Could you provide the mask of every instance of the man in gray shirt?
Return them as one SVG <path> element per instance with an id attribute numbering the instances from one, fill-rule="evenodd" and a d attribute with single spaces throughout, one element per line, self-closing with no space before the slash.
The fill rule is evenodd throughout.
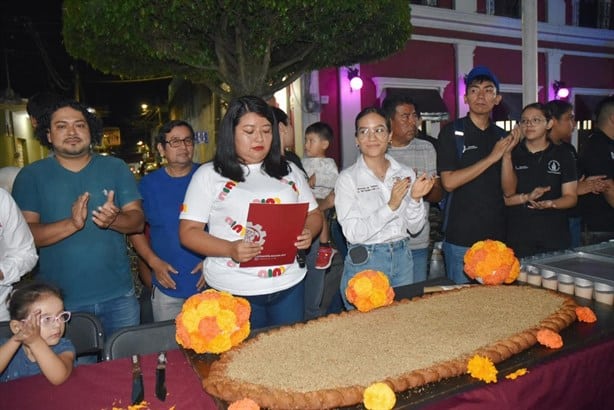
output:
<path id="1" fill-rule="evenodd" d="M 400 163 L 415 170 L 418 176 L 424 173 L 431 175 L 436 175 L 436 150 L 430 142 L 417 138 L 419 130 L 418 126 L 421 122 L 420 113 L 414 101 L 407 96 L 398 94 L 386 97 L 381 106 L 391 124 L 392 137 L 388 154 Z M 428 252 L 430 232 L 430 224 L 427 218 L 424 228 L 416 235 L 412 235 L 409 244 L 412 255 L 414 270 L 414 281 L 419 282 L 427 279 Z M 424 198 L 425 213 L 429 214 L 429 202 L 437 202 L 441 200 L 443 192 L 439 179 L 436 179 L 433 188 Z"/>

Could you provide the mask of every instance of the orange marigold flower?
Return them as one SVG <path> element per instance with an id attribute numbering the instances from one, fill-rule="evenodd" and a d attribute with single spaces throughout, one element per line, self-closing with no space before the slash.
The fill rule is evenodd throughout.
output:
<path id="1" fill-rule="evenodd" d="M 242 342 L 249 334 L 250 328 L 249 319 L 251 308 L 248 301 L 243 298 L 236 297 L 226 292 L 220 292 L 210 289 L 195 295 L 186 300 L 182 307 L 182 311 L 176 318 L 176 341 L 182 346 L 193 350 L 198 353 L 220 353 L 226 351 Z"/>
<path id="2" fill-rule="evenodd" d="M 561 348 L 563 346 L 563 342 L 561 336 L 553 331 L 549 329 L 540 329 L 537 333 L 537 339 L 539 343 L 550 348 L 555 349 Z"/>
<path id="3" fill-rule="evenodd" d="M 588 307 L 576 307 L 575 310 L 579 322 L 593 323 L 597 321 L 597 318 L 594 312 Z"/>
<path id="4" fill-rule="evenodd" d="M 390 287 L 388 277 L 382 272 L 371 270 L 365 270 L 358 273 L 353 277 L 350 280 L 345 291 L 347 299 L 350 303 L 354 304 L 359 311 L 363 312 L 367 312 L 375 308 L 391 304 L 394 298 L 394 290 Z"/>
<path id="5" fill-rule="evenodd" d="M 526 375 L 528 372 L 529 371 L 525 368 L 521 368 L 516 371 L 505 376 L 506 379 L 514 380 L 519 377 Z"/>
<path id="6" fill-rule="evenodd" d="M 468 276 L 481 282 L 486 285 L 496 285 L 504 283 L 511 283 L 518 277 L 520 269 L 520 265 L 518 260 L 515 256 L 513 250 L 500 241 L 491 240 L 477 241 L 466 253 L 464 257 L 464 269 Z"/>
<path id="7" fill-rule="evenodd" d="M 260 406 L 254 401 L 253 400 L 248 398 L 245 398 L 234 402 L 229 405 L 228 410 L 260 410 Z"/>
<path id="8" fill-rule="evenodd" d="M 467 365 L 467 372 L 473 377 L 486 382 L 487 383 L 497 383 L 497 374 L 498 372 L 492 361 L 487 357 L 476 355 L 470 359 Z"/>
<path id="9" fill-rule="evenodd" d="M 385 383 L 379 382 L 370 385 L 363 393 L 363 403 L 366 409 L 371 410 L 389 410 L 393 408 L 396 403 L 396 396 L 393 390 Z"/>

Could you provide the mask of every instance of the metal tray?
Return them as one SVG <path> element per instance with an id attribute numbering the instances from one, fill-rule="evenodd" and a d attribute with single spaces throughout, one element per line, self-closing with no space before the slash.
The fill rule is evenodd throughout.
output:
<path id="1" fill-rule="evenodd" d="M 574 252 L 550 257 L 546 257 L 532 262 L 532 264 L 541 268 L 548 268 L 560 273 L 565 273 L 577 277 L 582 277 L 589 280 L 608 284 L 614 287 L 614 258 L 606 256 L 583 252 Z"/>
<path id="2" fill-rule="evenodd" d="M 606 256 L 614 258 L 614 241 L 607 242 L 602 243 L 575 248 L 576 251 Z"/>

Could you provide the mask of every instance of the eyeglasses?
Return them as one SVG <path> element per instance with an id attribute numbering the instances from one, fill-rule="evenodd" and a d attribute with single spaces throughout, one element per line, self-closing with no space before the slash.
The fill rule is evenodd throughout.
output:
<path id="1" fill-rule="evenodd" d="M 381 127 L 371 128 L 359 128 L 357 132 L 357 137 L 360 139 L 364 139 L 368 138 L 368 136 L 372 134 L 376 136 L 376 138 L 380 139 L 384 139 L 388 137 L 389 133 L 387 128 L 382 126 Z"/>
<path id="2" fill-rule="evenodd" d="M 186 147 L 193 146 L 194 142 L 194 138 L 190 137 L 187 137 L 183 139 L 172 139 L 168 141 L 163 142 L 173 148 L 177 148 L 183 145 L 188 146 Z"/>
<path id="3" fill-rule="evenodd" d="M 530 119 L 521 119 L 518 123 L 522 126 L 527 126 L 530 124 L 536 126 L 542 123 L 548 121 L 544 118 L 534 118 Z"/>
<path id="4" fill-rule="evenodd" d="M 64 323 L 70 320 L 71 316 L 71 312 L 67 311 L 63 311 L 65 312 L 62 312 L 56 316 L 51 315 L 49 316 L 41 316 L 40 321 L 41 326 L 48 327 L 52 326 L 56 323 Z"/>

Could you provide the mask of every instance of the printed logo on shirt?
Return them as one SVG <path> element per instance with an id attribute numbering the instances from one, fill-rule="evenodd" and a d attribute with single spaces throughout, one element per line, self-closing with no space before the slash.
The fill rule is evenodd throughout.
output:
<path id="1" fill-rule="evenodd" d="M 367 186 L 361 186 L 357 187 L 357 192 L 360 193 L 364 193 L 373 191 L 378 190 L 380 189 L 378 185 L 371 185 Z"/>
<path id="2" fill-rule="evenodd" d="M 237 184 L 237 182 L 230 180 L 226 182 L 226 183 L 222 189 L 217 198 L 221 201 L 225 200 L 226 197 Z"/>
<path id="3" fill-rule="evenodd" d="M 243 237 L 245 234 L 245 227 L 230 217 L 225 217 L 225 221 L 233 231 L 234 231 L 238 234 Z"/>
<path id="4" fill-rule="evenodd" d="M 293 190 L 298 194 L 299 194 L 298 188 L 297 184 L 293 181 L 285 178 L 281 178 L 281 182 L 290 185 Z"/>
<path id="5" fill-rule="evenodd" d="M 281 276 L 285 271 L 286 270 L 285 266 L 281 266 L 277 267 L 270 267 L 262 269 L 258 271 L 258 276 L 262 278 L 266 278 L 275 277 Z"/>
<path id="6" fill-rule="evenodd" d="M 180 206 L 180 210 L 179 208 L 180 213 L 185 212 L 187 212 L 188 209 L 187 204 L 183 203 Z"/>
<path id="7" fill-rule="evenodd" d="M 560 174 L 561 172 L 561 168 L 560 164 L 556 159 L 555 161 L 554 159 L 549 161 L 547 166 L 548 170 L 547 172 L 551 174 Z"/>
<path id="8" fill-rule="evenodd" d="M 528 166 L 524 165 L 517 165 L 513 168 L 516 170 L 525 170 L 529 168 Z"/>
<path id="9" fill-rule="evenodd" d="M 467 151 L 478 149 L 478 147 L 474 145 L 465 146 L 464 144 L 463 149 L 463 154 Z"/>
<path id="10" fill-rule="evenodd" d="M 281 199 L 277 197 L 275 198 L 271 198 L 255 199 L 252 201 L 253 203 L 272 204 L 279 204 L 281 203 Z"/>

